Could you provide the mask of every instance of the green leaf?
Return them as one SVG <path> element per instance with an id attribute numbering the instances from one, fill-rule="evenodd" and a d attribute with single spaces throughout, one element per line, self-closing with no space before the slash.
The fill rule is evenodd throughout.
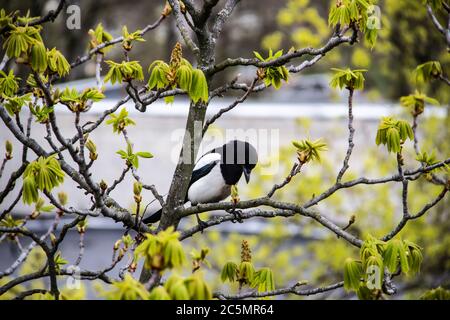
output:
<path id="1" fill-rule="evenodd" d="M 121 83 L 125 80 L 126 81 L 136 80 L 141 81 L 144 79 L 142 68 L 138 61 L 122 61 L 120 64 L 110 60 L 106 61 L 110 68 L 107 74 L 104 79 L 105 83 L 109 81 L 113 84 L 117 82 L 117 83 Z"/>
<path id="2" fill-rule="evenodd" d="M 42 42 L 37 42 L 32 46 L 30 58 L 30 62 L 32 69 L 39 73 L 42 73 L 46 71 L 48 65 L 47 60 L 47 50 Z"/>
<path id="3" fill-rule="evenodd" d="M 365 79 L 363 73 L 368 70 L 360 69 L 352 70 L 348 68 L 346 69 L 342 69 L 332 68 L 334 74 L 330 82 L 330 87 L 342 89 L 345 88 L 353 90 L 362 90 L 364 87 L 364 83 Z"/>
<path id="4" fill-rule="evenodd" d="M 102 92 L 97 89 L 96 89 L 91 88 L 87 89 L 82 93 L 81 98 L 84 100 L 91 100 L 95 102 L 97 102 L 105 98 L 105 96 Z"/>
<path id="5" fill-rule="evenodd" d="M 233 262 L 227 262 L 224 266 L 221 273 L 221 278 L 222 282 L 230 281 L 228 282 L 231 282 L 229 283 L 234 282 L 237 277 L 238 270 L 238 266 Z"/>
<path id="6" fill-rule="evenodd" d="M 212 294 L 210 289 L 208 285 L 204 280 L 201 274 L 202 273 L 197 272 L 195 273 L 185 280 L 185 286 L 187 287 L 190 298 L 190 299 L 195 300 L 208 300 L 212 299 Z"/>
<path id="7" fill-rule="evenodd" d="M 40 157 L 36 160 L 28 164 L 23 174 L 23 192 L 24 190 L 23 202 L 29 204 L 38 201 L 38 190 L 49 192 L 56 187 L 63 183 L 65 174 L 62 170 L 58 160 L 53 156 L 47 157 L 49 158 Z"/>
<path id="8" fill-rule="evenodd" d="M 11 69 L 7 75 L 4 71 L 0 70 L 0 96 L 13 97 L 17 92 L 19 88 L 19 86 L 18 82 L 21 78 L 15 77 L 13 69 L 12 71 Z"/>
<path id="9" fill-rule="evenodd" d="M 356 290 L 360 287 L 361 279 L 363 275 L 363 271 L 362 267 L 361 262 L 350 258 L 347 258 L 344 264 L 344 286 L 345 290 L 349 291 L 352 290 Z"/>
<path id="10" fill-rule="evenodd" d="M 148 71 L 150 73 L 150 77 L 148 82 L 148 86 L 150 90 L 154 89 L 155 87 L 158 89 L 162 89 L 168 86 L 169 84 L 168 75 L 170 71 L 170 68 L 168 64 L 161 60 L 156 60 L 149 66 Z"/>
<path id="11" fill-rule="evenodd" d="M 194 103 L 196 103 L 200 101 L 204 103 L 208 102 L 209 93 L 207 81 L 203 71 L 202 71 L 198 69 L 193 69 L 192 74 L 192 78 L 191 85 L 189 89 L 188 93 L 191 99 Z"/>
<path id="12" fill-rule="evenodd" d="M 169 294 L 164 287 L 158 286 L 154 288 L 151 291 L 148 299 L 151 300 L 171 300 L 171 298 Z"/>
<path id="13" fill-rule="evenodd" d="M 424 111 L 425 106 L 428 102 L 428 104 L 439 105 L 439 101 L 428 96 L 416 90 L 413 94 L 406 96 L 401 97 L 400 100 L 401 105 L 410 109 L 411 115 L 416 116 L 420 114 Z"/>
<path id="14" fill-rule="evenodd" d="M 401 241 L 396 239 L 393 239 L 388 242 L 385 250 L 383 256 L 384 263 L 390 273 L 396 273 L 399 265 L 399 257 L 400 251 L 404 250 L 403 249 L 403 245 Z"/>
<path id="15" fill-rule="evenodd" d="M 32 35 L 36 31 L 38 32 L 39 29 L 32 27 L 17 27 L 12 24 L 12 30 L 10 31 L 8 36 L 3 44 L 3 48 L 6 49 L 6 53 L 8 57 L 13 58 L 18 58 L 23 54 L 27 53 L 29 48 L 34 44 L 35 40 Z"/>
<path id="16" fill-rule="evenodd" d="M 256 272 L 253 280 L 251 284 L 252 287 L 256 287 L 258 288 L 258 292 L 262 292 L 271 291 L 275 290 L 275 285 L 274 276 L 272 270 L 269 268 L 262 268 L 262 269 Z"/>
<path id="17" fill-rule="evenodd" d="M 298 158 L 301 163 L 305 163 L 311 161 L 321 161 L 320 153 L 327 150 L 327 145 L 322 139 L 318 139 L 313 141 L 306 139 L 299 141 L 293 141 L 292 143 L 297 149 Z"/>
<path id="18" fill-rule="evenodd" d="M 102 294 L 106 299 L 111 300 L 138 300 L 159 299 L 157 300 L 169 299 L 167 293 L 155 292 L 156 289 L 160 288 L 165 289 L 159 286 L 152 290 L 153 295 L 150 294 L 142 283 L 135 279 L 128 273 L 126 273 L 123 281 L 113 281 L 112 285 L 110 290 L 104 291 Z"/>
<path id="19" fill-rule="evenodd" d="M 265 61 L 265 60 L 260 53 L 259 53 L 255 51 L 253 51 L 254 54 L 256 58 L 263 62 Z"/>
<path id="20" fill-rule="evenodd" d="M 143 158 L 153 158 L 153 155 L 149 152 L 137 152 L 136 155 Z"/>
<path id="21" fill-rule="evenodd" d="M 62 77 L 68 74 L 71 68 L 70 65 L 66 59 L 62 54 L 60 51 L 55 48 L 54 48 L 49 51 L 47 49 L 47 61 L 49 69 L 54 72 L 58 73 L 59 76 Z"/>
<path id="22" fill-rule="evenodd" d="M 178 69 L 176 73 L 176 78 L 177 84 L 179 88 L 188 92 L 190 92 L 189 91 L 191 87 L 193 74 L 192 70 L 193 69 L 186 65 L 181 65 Z"/>
<path id="23" fill-rule="evenodd" d="M 135 122 L 131 119 L 129 117 L 128 112 L 126 108 L 122 108 L 119 114 L 111 114 L 109 119 L 106 122 L 106 124 L 110 125 L 110 123 L 113 127 L 113 132 L 117 133 L 121 133 L 127 126 L 131 125 L 135 125 Z"/>
<path id="24" fill-rule="evenodd" d="M 415 80 L 417 84 L 422 84 L 438 78 L 442 75 L 443 71 L 442 72 L 442 67 L 439 61 L 431 61 L 418 65 L 414 72 Z"/>
<path id="25" fill-rule="evenodd" d="M 186 260 L 184 251 L 180 242 L 178 239 L 171 239 L 167 241 L 164 251 L 164 259 L 165 265 L 169 268 L 178 268 L 184 265 Z"/>
<path id="26" fill-rule="evenodd" d="M 91 29 L 88 32 L 91 38 L 91 40 L 89 44 L 89 48 L 92 49 L 98 46 L 103 43 L 111 41 L 113 38 L 111 34 L 105 31 L 101 23 L 99 23 L 96 28 L 95 30 Z M 112 48 L 110 47 L 106 47 L 104 48 L 99 50 L 99 53 L 103 54 L 110 50 Z"/>

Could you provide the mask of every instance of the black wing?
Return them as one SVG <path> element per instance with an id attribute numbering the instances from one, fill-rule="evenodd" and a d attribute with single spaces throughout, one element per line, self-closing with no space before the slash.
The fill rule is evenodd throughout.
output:
<path id="1" fill-rule="evenodd" d="M 161 219 L 162 213 L 162 208 L 156 212 L 151 215 L 150 216 L 143 219 L 142 222 L 146 224 L 153 223 L 155 223 Z"/>
<path id="2" fill-rule="evenodd" d="M 198 169 L 193 171 L 189 185 L 189 187 L 194 183 L 203 177 L 210 173 L 214 166 L 218 164 L 218 161 L 214 161 Z M 146 224 L 152 223 L 155 223 L 160 220 L 162 213 L 162 209 L 159 210 L 148 217 L 145 218 L 141 221 Z M 186 194 L 185 202 L 188 202 L 187 196 Z"/>
<path id="3" fill-rule="evenodd" d="M 197 181 L 211 172 L 212 169 L 217 165 L 218 161 L 214 161 L 198 169 L 193 171 L 189 185 L 189 187 Z"/>

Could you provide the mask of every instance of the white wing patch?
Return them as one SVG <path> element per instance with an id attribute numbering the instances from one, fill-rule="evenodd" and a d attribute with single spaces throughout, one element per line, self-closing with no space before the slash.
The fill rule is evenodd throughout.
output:
<path id="1" fill-rule="evenodd" d="M 218 153 L 207 153 L 209 154 L 204 154 L 197 162 L 195 165 L 193 170 L 196 170 L 206 165 L 216 161 L 220 161 L 221 159 L 221 155 Z"/>
<path id="2" fill-rule="evenodd" d="M 220 165 L 218 163 L 208 174 L 191 185 L 188 191 L 188 199 L 192 204 L 217 202 L 222 200 L 229 196 L 230 194 L 231 187 L 225 183 L 221 173 Z M 195 166 L 194 171 L 212 162 L 221 161 L 221 155 L 217 153 L 210 153 L 201 157 Z"/>

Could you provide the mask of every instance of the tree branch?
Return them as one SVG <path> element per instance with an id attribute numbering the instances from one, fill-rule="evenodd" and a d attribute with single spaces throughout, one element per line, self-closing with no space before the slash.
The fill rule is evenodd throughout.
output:
<path id="1" fill-rule="evenodd" d="M 278 289 L 273 291 L 261 292 L 254 291 L 242 293 L 235 295 L 227 295 L 223 293 L 218 292 L 214 293 L 214 297 L 223 300 L 239 300 L 249 298 L 262 298 L 271 296 L 275 296 L 287 294 L 292 294 L 300 296 L 308 296 L 318 294 L 337 289 L 343 287 L 344 283 L 343 282 L 339 282 L 332 285 L 312 289 L 300 290 L 299 287 L 304 283 L 298 283 L 290 287 Z"/>

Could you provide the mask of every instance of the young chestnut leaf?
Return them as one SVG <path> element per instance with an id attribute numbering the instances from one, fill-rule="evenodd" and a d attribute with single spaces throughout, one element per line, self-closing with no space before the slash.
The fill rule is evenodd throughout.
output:
<path id="1" fill-rule="evenodd" d="M 30 57 L 30 62 L 32 69 L 39 73 L 42 73 L 46 71 L 48 66 L 47 57 L 47 50 L 42 42 L 36 42 L 32 47 Z"/>
<path id="2" fill-rule="evenodd" d="M 361 262 L 350 258 L 347 258 L 344 264 L 344 289 L 348 291 L 351 290 L 356 290 L 359 288 L 363 274 L 363 271 Z"/>
<path id="3" fill-rule="evenodd" d="M 238 266 L 233 262 L 227 262 L 222 269 L 221 276 L 222 283 L 223 282 L 229 281 L 230 283 L 234 282 L 237 278 L 238 272 Z"/>
<path id="4" fill-rule="evenodd" d="M 209 94 L 207 81 L 203 71 L 202 71 L 198 69 L 193 69 L 192 72 L 192 78 L 188 93 L 191 99 L 194 103 L 196 103 L 200 101 L 204 103 L 208 102 L 208 98 Z"/>
<path id="5" fill-rule="evenodd" d="M 118 133 L 120 134 L 127 126 L 131 125 L 135 125 L 135 122 L 130 118 L 129 117 L 128 111 L 124 107 L 119 113 L 118 115 L 114 113 L 110 115 L 110 119 L 106 120 L 106 124 L 110 125 L 110 123 L 113 127 L 113 132 Z"/>
<path id="6" fill-rule="evenodd" d="M 0 97 L 13 97 L 17 92 L 19 88 L 18 80 L 19 82 L 21 78 L 15 77 L 14 72 L 12 69 L 8 72 L 8 74 L 1 70 L 0 71 Z"/>
<path id="7" fill-rule="evenodd" d="M 47 63 L 50 70 L 57 73 L 60 77 L 62 77 L 68 74 L 71 68 L 70 65 L 66 59 L 62 54 L 60 51 L 55 48 L 54 48 L 50 50 L 47 49 Z"/>
<path id="8" fill-rule="evenodd" d="M 334 74 L 330 82 L 330 87 L 337 88 L 341 89 L 346 88 L 350 90 L 362 90 L 364 87 L 364 83 L 365 79 L 363 73 L 368 70 L 363 69 L 350 70 L 349 68 L 345 69 L 332 68 Z"/>

